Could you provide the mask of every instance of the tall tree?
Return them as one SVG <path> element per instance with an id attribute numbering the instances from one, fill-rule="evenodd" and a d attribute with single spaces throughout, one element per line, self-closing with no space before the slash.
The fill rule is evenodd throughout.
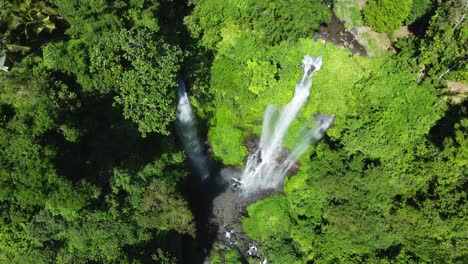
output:
<path id="1" fill-rule="evenodd" d="M 468 82 L 468 67 L 466 62 L 468 58 L 467 52 L 468 48 L 468 30 L 466 17 L 468 10 L 468 2 L 460 0 L 451 0 L 439 6 L 435 14 L 431 19 L 430 24 L 420 48 L 421 52 L 420 64 L 429 78 L 434 80 L 451 78 L 452 79 L 464 82 Z"/>
<path id="2" fill-rule="evenodd" d="M 153 31 L 139 29 L 130 31 L 123 30 L 118 33 L 114 32 L 102 38 L 98 45 L 92 47 L 90 71 L 95 81 L 95 88 L 103 90 L 115 89 L 116 93 L 115 102 L 123 107 L 123 116 L 138 124 L 141 133 L 157 132 L 163 134 L 169 134 L 168 128 L 171 122 L 175 120 L 175 112 L 174 105 L 177 83 L 177 76 L 182 56 L 181 50 L 175 46 L 171 46 L 160 39 L 155 38 Z"/>
<path id="3" fill-rule="evenodd" d="M 379 32 L 386 32 L 391 33 L 397 29 L 402 26 L 404 20 L 410 13 L 411 8 L 413 0 L 405 0 L 396 2 L 391 0 L 369 0 L 364 8 L 364 15 L 366 23 L 375 30 Z"/>

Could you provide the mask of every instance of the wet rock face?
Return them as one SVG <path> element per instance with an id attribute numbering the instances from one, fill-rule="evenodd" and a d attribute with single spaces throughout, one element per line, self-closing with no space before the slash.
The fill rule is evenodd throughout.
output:
<path id="1" fill-rule="evenodd" d="M 300 168 L 300 164 L 299 161 L 295 161 L 287 171 L 286 174 L 287 177 L 290 177 L 294 175 L 298 172 Z M 276 159 L 276 161 L 278 164 L 282 164 L 283 163 L 287 160 L 290 155 L 290 153 L 287 149 L 283 149 L 280 154 Z"/>
<path id="2" fill-rule="evenodd" d="M 250 135 L 244 139 L 244 144 L 248 150 L 249 154 L 252 154 L 256 152 L 259 147 L 260 139 L 258 136 L 254 135 Z"/>
<path id="3" fill-rule="evenodd" d="M 312 65 L 307 72 L 308 75 L 311 75 L 315 70 L 316 69 L 315 66 Z"/>
<path id="4" fill-rule="evenodd" d="M 332 12 L 332 17 L 330 23 L 326 27 L 322 26 L 316 34 L 315 33 L 314 39 L 320 38 L 328 42 L 331 42 L 337 45 L 345 47 L 349 49 L 353 52 L 363 56 L 367 55 L 365 48 L 355 39 L 355 35 L 357 34 L 357 30 L 352 28 L 351 31 L 347 31 L 342 21 Z M 356 33 L 354 34 L 353 29 Z"/>
<path id="5" fill-rule="evenodd" d="M 254 135 L 250 135 L 244 139 L 244 144 L 248 150 L 250 156 L 256 153 L 259 147 L 260 142 L 260 138 L 258 136 Z M 276 158 L 276 163 L 281 164 L 288 158 L 289 152 L 288 150 L 284 149 L 283 149 L 281 153 L 281 155 Z M 287 172 L 287 176 L 289 177 L 297 173 L 298 173 L 300 166 L 299 162 L 295 162 Z M 235 188 L 236 182 L 232 182 Z M 259 157 L 259 161 L 261 162 L 261 157 Z M 235 178 L 238 180 L 240 179 Z M 261 153 L 258 154 L 261 155 Z"/>
<path id="6" fill-rule="evenodd" d="M 317 123 L 320 127 L 320 130 L 325 133 L 333 124 L 334 122 L 335 115 L 327 115 L 319 112 L 315 114 L 313 116 Z"/>
<path id="7" fill-rule="evenodd" d="M 305 54 L 303 61 L 303 76 L 294 87 L 294 96 L 290 102 L 281 108 L 271 105 L 267 106 L 264 115 L 261 139 L 254 135 L 245 138 L 244 143 L 250 154 L 246 159 L 246 165 L 243 170 L 232 168 L 223 168 L 215 179 L 209 182 L 211 187 L 206 189 L 211 193 L 207 200 L 210 206 L 207 210 L 208 234 L 215 234 L 212 241 L 223 247 L 237 247 L 240 253 L 247 257 L 261 258 L 257 247 L 254 243 L 247 248 L 240 249 L 237 242 L 239 237 L 244 236 L 243 241 L 250 240 L 242 231 L 241 216 L 248 216 L 246 209 L 248 205 L 272 195 L 281 194 L 283 190 L 284 178 L 293 174 L 299 170 L 299 159 L 307 150 L 312 145 L 320 141 L 328 128 L 333 122 L 334 115 L 327 115 L 319 113 L 315 115 L 316 123 L 313 127 L 304 126 L 297 136 L 296 143 L 290 151 L 284 148 L 283 142 L 292 123 L 303 106 L 307 101 L 312 83 L 313 73 L 322 67 L 322 56 L 314 57 Z"/>
<path id="8" fill-rule="evenodd" d="M 224 168 L 221 172 L 220 177 L 225 184 L 229 184 L 228 188 L 214 197 L 212 204 L 212 211 L 209 222 L 211 226 L 215 226 L 219 228 L 218 233 L 218 237 L 221 238 L 224 234 L 224 228 L 237 223 L 240 224 L 240 216 L 248 216 L 246 209 L 247 206 L 267 197 L 282 193 L 282 191 L 275 189 L 260 190 L 245 198 L 243 198 L 239 195 L 239 191 L 235 186 L 238 182 L 238 177 L 241 172 L 233 168 Z"/>

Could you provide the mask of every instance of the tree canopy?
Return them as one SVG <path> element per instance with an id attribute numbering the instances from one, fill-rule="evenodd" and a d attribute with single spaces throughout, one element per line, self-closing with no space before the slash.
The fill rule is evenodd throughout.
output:
<path id="1" fill-rule="evenodd" d="M 414 0 L 405 0 L 396 2 L 389 0 L 369 0 L 366 5 L 364 9 L 364 14 L 366 23 L 374 29 L 379 32 L 386 32 L 390 33 L 402 26 L 404 19 L 406 19 L 410 13 L 413 1 Z"/>

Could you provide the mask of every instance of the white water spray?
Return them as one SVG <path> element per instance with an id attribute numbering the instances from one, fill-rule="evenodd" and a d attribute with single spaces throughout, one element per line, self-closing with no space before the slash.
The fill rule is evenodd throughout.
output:
<path id="1" fill-rule="evenodd" d="M 196 172 L 201 179 L 203 181 L 209 178 L 210 173 L 209 172 L 207 159 L 203 152 L 203 147 L 196 127 L 195 118 L 186 91 L 185 84 L 181 80 L 179 84 L 178 96 L 179 100 L 177 108 L 176 119 L 176 127 L 186 153 L 190 160 Z"/>
<path id="2" fill-rule="evenodd" d="M 312 128 L 305 127 L 300 131 L 297 139 L 299 144 L 287 155 L 283 148 L 283 140 L 291 124 L 304 104 L 307 100 L 309 96 L 312 83 L 312 78 L 315 72 L 321 69 L 322 63 L 322 56 L 314 58 L 306 55 L 303 60 L 303 69 L 304 73 L 302 78 L 295 86 L 295 92 L 292 101 L 280 110 L 276 106 L 270 105 L 266 108 L 264 116 L 262 132 L 259 147 L 255 152 L 248 157 L 245 169 L 241 176 L 240 183 L 241 195 L 247 196 L 260 190 L 275 189 L 282 187 L 285 175 L 298 159 L 301 155 L 305 153 L 309 146 L 316 143 L 322 138 L 326 131 L 333 123 L 334 115 L 314 114 L 315 124 Z"/>

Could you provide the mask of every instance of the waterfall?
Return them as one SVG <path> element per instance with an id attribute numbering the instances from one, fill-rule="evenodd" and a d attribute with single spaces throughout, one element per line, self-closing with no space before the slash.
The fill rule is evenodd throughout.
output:
<path id="1" fill-rule="evenodd" d="M 200 140 L 196 126 L 196 120 L 191 107 L 187 94 L 184 82 L 180 80 L 179 84 L 178 95 L 178 103 L 176 117 L 176 129 L 180 138 L 186 153 L 189 158 L 194 169 L 202 181 L 208 179 L 210 175 L 206 156 L 204 154 L 203 146 Z"/>
<path id="2" fill-rule="evenodd" d="M 296 163 L 300 156 L 306 152 L 309 146 L 317 143 L 323 136 L 327 130 L 333 123 L 335 116 L 318 113 L 314 115 L 311 123 L 315 123 L 312 127 L 304 126 L 299 132 L 297 138 L 298 143 L 289 154 L 283 148 L 283 140 L 291 124 L 300 110 L 306 102 L 309 96 L 312 83 L 312 78 L 315 72 L 321 69 L 322 63 L 322 56 L 314 58 L 306 55 L 302 62 L 304 74 L 300 80 L 295 86 L 294 96 L 290 103 L 280 109 L 270 104 L 265 110 L 259 147 L 256 151 L 247 158 L 246 166 L 240 178 L 239 185 L 241 193 L 244 197 L 261 190 L 276 189 L 282 187 L 285 176 L 290 168 Z"/>

